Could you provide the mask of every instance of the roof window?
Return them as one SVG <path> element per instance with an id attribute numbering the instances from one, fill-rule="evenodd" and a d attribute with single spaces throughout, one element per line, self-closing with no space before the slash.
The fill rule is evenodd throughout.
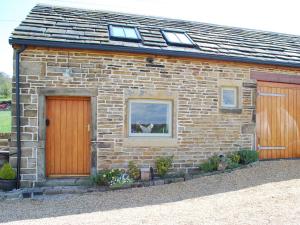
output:
<path id="1" fill-rule="evenodd" d="M 115 40 L 132 41 L 137 42 L 141 41 L 141 37 L 137 28 L 133 27 L 124 26 L 118 25 L 109 25 L 109 33 L 110 39 Z"/>
<path id="2" fill-rule="evenodd" d="M 190 46 L 190 47 L 195 45 L 191 38 L 184 32 L 178 31 L 162 30 L 163 37 L 164 37 L 166 41 L 169 45 L 186 46 Z"/>

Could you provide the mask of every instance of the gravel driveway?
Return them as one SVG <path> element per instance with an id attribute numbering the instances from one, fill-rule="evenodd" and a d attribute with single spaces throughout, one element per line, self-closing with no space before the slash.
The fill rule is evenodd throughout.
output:
<path id="1" fill-rule="evenodd" d="M 39 200 L 30 200 L 30 199 L 0 202 L 0 222 L 6 222 L 10 224 L 116 224 L 196 224 L 253 224 L 257 225 L 268 224 L 300 224 L 300 160 L 282 160 L 280 161 L 273 161 L 259 162 L 256 166 L 224 174 L 211 176 L 173 184 L 100 193 L 91 193 L 79 195 L 58 195 Z"/>

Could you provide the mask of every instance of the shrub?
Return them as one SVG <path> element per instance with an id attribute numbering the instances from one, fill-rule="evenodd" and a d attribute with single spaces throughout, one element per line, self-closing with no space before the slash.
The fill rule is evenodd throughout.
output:
<path id="1" fill-rule="evenodd" d="M 155 162 L 155 164 L 157 171 L 158 175 L 161 177 L 165 176 L 167 172 L 168 172 L 172 165 L 173 161 L 173 156 L 168 156 L 166 157 L 158 157 Z"/>
<path id="2" fill-rule="evenodd" d="M 128 171 L 129 177 L 135 180 L 138 180 L 139 179 L 141 174 L 140 170 L 133 161 L 130 161 L 128 165 Z"/>
<path id="3" fill-rule="evenodd" d="M 233 159 L 228 157 L 225 159 L 225 161 L 227 164 L 226 170 L 227 169 L 232 169 L 236 168 L 240 166 L 240 164 L 235 161 L 231 160 Z M 236 159 L 235 157 L 234 159 Z"/>
<path id="4" fill-rule="evenodd" d="M 209 162 L 211 161 L 207 161 L 199 165 L 199 169 L 204 172 L 211 172 L 217 170 L 214 165 Z"/>
<path id="5" fill-rule="evenodd" d="M 203 163 L 199 165 L 199 169 L 202 171 L 206 172 L 210 172 L 218 170 L 218 165 L 219 167 L 220 160 L 219 156 L 215 155 L 211 157 L 208 160 Z"/>
<path id="6" fill-rule="evenodd" d="M 228 158 L 233 162 L 239 164 L 240 162 L 240 156 L 238 152 L 232 152 L 234 153 L 230 153 L 227 157 Z"/>
<path id="7" fill-rule="evenodd" d="M 238 153 L 240 157 L 240 163 L 243 164 L 248 164 L 253 162 L 258 161 L 258 152 L 253 150 L 248 149 L 245 149 L 238 151 Z"/>
<path id="8" fill-rule="evenodd" d="M 119 176 L 113 177 L 109 184 L 111 188 L 120 188 L 126 185 L 129 185 L 133 183 L 133 179 L 130 178 L 128 174 L 124 173 L 120 174 Z"/>
<path id="9" fill-rule="evenodd" d="M 4 164 L 0 170 L 0 179 L 10 180 L 14 180 L 16 177 L 16 173 L 14 169 L 13 169 L 9 163 L 4 163 Z"/>
<path id="10" fill-rule="evenodd" d="M 108 170 L 103 170 L 98 172 L 97 175 L 91 177 L 93 183 L 97 184 L 98 185 L 102 185 L 109 186 L 112 180 L 117 178 L 118 177 L 122 174 L 122 171 L 119 169 L 110 169 L 112 170 L 106 169 Z"/>

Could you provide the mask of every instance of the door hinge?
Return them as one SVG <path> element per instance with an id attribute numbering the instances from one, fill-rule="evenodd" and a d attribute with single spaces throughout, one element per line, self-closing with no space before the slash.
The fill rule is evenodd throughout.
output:
<path id="1" fill-rule="evenodd" d="M 287 148 L 284 146 L 262 146 L 258 145 L 258 150 L 284 150 Z"/>
<path id="2" fill-rule="evenodd" d="M 287 94 L 275 93 L 261 92 L 257 92 L 257 96 L 264 96 L 279 97 L 283 97 L 287 96 Z"/>

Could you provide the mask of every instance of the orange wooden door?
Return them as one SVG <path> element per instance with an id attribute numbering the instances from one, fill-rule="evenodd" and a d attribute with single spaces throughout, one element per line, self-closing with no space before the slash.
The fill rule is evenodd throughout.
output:
<path id="1" fill-rule="evenodd" d="M 257 148 L 259 151 L 260 159 L 291 158 L 300 157 L 300 85 L 265 82 L 258 82 L 257 109 Z"/>
<path id="2" fill-rule="evenodd" d="M 46 175 L 49 177 L 78 176 L 90 175 L 90 105 L 90 99 L 87 97 L 47 97 L 46 106 L 46 119 L 47 117 L 46 126 Z"/>

